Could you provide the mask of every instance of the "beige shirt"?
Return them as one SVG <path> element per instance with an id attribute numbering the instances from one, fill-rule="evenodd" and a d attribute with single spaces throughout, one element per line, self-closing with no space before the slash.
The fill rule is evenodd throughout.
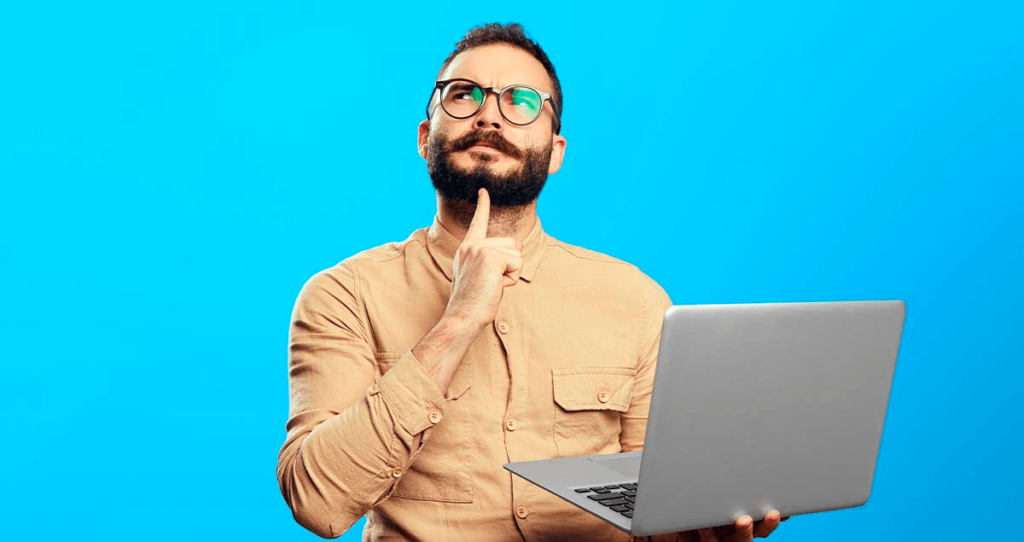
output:
<path id="1" fill-rule="evenodd" d="M 494 321 L 472 344 L 444 395 L 410 351 L 443 315 L 452 286 L 453 255 L 461 242 L 435 221 L 431 227 L 415 231 L 407 240 L 362 252 L 314 275 L 301 289 L 292 314 L 289 348 L 290 414 L 276 472 L 282 492 L 298 523 L 324 537 L 339 537 L 364 514 L 368 517 L 363 540 L 631 540 L 627 534 L 503 469 L 503 463 L 588 454 L 642 450 L 663 315 L 672 302 L 661 287 L 631 264 L 556 240 L 544 232 L 539 221 L 524 241 L 521 281 L 505 290 Z M 412 448 L 416 434 L 423 434 L 419 448 Z"/>

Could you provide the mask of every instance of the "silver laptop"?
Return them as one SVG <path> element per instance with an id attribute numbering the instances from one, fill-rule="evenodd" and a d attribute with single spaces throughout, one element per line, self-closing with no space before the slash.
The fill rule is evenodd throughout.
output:
<path id="1" fill-rule="evenodd" d="M 642 536 L 731 524 L 744 513 L 759 521 L 773 508 L 785 516 L 860 506 L 870 494 L 905 314 L 904 301 L 862 301 L 850 302 L 673 306 L 665 314 L 644 450 L 640 452 L 586 456 L 505 464 L 505 468 L 632 534 Z"/>

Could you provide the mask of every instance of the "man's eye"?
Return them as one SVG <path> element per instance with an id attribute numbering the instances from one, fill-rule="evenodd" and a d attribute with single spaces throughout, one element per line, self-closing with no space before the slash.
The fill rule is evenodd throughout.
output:
<path id="1" fill-rule="evenodd" d="M 482 98 L 482 91 L 477 87 L 465 85 L 453 88 L 452 87 L 450 94 L 450 98 L 457 100 L 471 100 L 479 102 Z"/>

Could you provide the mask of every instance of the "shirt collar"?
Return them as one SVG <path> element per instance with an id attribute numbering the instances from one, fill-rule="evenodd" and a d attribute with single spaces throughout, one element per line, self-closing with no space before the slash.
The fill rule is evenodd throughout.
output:
<path id="1" fill-rule="evenodd" d="M 433 223 L 427 231 L 427 244 L 428 250 L 435 261 L 449 281 L 453 281 L 453 267 L 454 255 L 462 242 L 443 227 L 439 220 L 438 216 L 435 215 Z M 524 263 L 520 275 L 521 279 L 530 282 L 534 276 L 541 259 L 546 235 L 543 230 L 538 216 L 533 227 L 523 242 L 522 252 Z"/>

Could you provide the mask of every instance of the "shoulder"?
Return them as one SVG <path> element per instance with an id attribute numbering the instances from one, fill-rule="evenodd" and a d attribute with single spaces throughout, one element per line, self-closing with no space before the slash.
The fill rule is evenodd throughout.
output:
<path id="1" fill-rule="evenodd" d="M 339 262 L 338 266 L 364 266 L 376 264 L 384 264 L 405 258 L 414 253 L 425 252 L 427 248 L 426 236 L 427 228 L 422 228 L 414 231 L 405 241 L 387 243 L 379 246 L 364 250 Z"/>
<path id="2" fill-rule="evenodd" d="M 426 227 L 414 231 L 406 240 L 387 243 L 361 251 L 346 258 L 329 268 L 320 271 L 317 275 L 351 274 L 365 268 L 391 264 L 401 265 L 401 260 L 427 251 L 426 240 Z"/>
<path id="3" fill-rule="evenodd" d="M 611 281 L 629 290 L 638 291 L 644 298 L 669 298 L 664 290 L 657 282 L 635 265 L 618 258 L 596 251 L 564 242 L 547 234 L 545 246 L 545 260 L 551 258 L 554 268 L 562 270 L 578 277 L 577 273 L 582 273 L 588 278 L 604 281 Z"/>
<path id="4" fill-rule="evenodd" d="M 302 288 L 303 294 L 324 294 L 337 299 L 352 298 L 356 297 L 356 284 L 362 274 L 372 276 L 389 267 L 402 268 L 406 258 L 426 253 L 426 227 L 415 231 L 404 241 L 387 243 L 361 251 L 344 259 L 332 266 L 317 272 L 308 279 Z"/>

